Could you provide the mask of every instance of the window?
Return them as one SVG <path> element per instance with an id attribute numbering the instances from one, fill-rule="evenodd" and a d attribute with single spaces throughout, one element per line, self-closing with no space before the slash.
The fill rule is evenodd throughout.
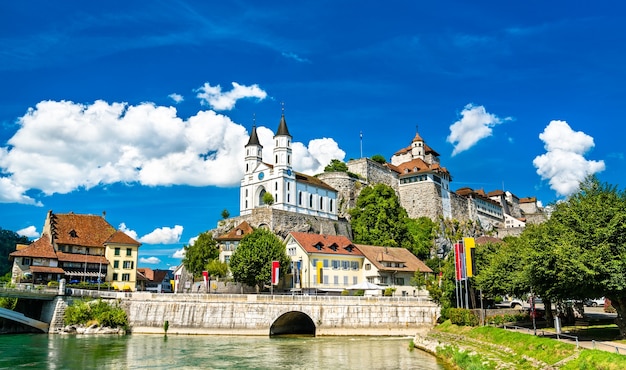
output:
<path id="1" fill-rule="evenodd" d="M 230 261 L 231 256 L 229 255 L 225 255 L 224 257 L 224 261 L 227 265 L 228 263 L 229 265 Z"/>
<path id="2" fill-rule="evenodd" d="M 309 207 L 312 208 L 313 206 L 313 197 L 312 193 L 309 197 Z"/>
<path id="3" fill-rule="evenodd" d="M 324 268 L 328 268 L 329 266 L 329 261 L 328 259 L 324 259 L 323 262 L 323 266 Z"/>
<path id="4" fill-rule="evenodd" d="M 395 285 L 403 286 L 404 284 L 404 278 L 396 278 L 395 281 Z"/>
<path id="5" fill-rule="evenodd" d="M 358 279 L 355 275 L 353 278 L 353 285 L 357 284 L 358 283 Z"/>
<path id="6" fill-rule="evenodd" d="M 330 199 L 329 206 L 329 211 L 332 212 L 333 212 L 333 201 L 334 200 Z"/>
<path id="7" fill-rule="evenodd" d="M 126 269 L 132 269 L 134 265 L 134 262 L 132 261 L 124 261 L 123 264 L 123 268 Z"/>
<path id="8" fill-rule="evenodd" d="M 370 270 L 371 268 L 371 264 L 367 263 L 364 265 L 364 269 L 366 270 Z"/>
<path id="9" fill-rule="evenodd" d="M 127 248 L 126 251 L 126 256 L 131 256 L 132 254 L 132 248 Z"/>
<path id="10" fill-rule="evenodd" d="M 359 268 L 359 262 L 357 261 L 352 261 L 351 264 L 351 269 L 354 270 L 358 270 Z"/>
<path id="11" fill-rule="evenodd" d="M 120 248 L 115 248 L 114 256 L 115 254 L 115 256 L 119 256 L 120 254 Z"/>
<path id="12" fill-rule="evenodd" d="M 130 274 L 126 273 L 124 274 L 122 274 L 122 281 L 130 281 Z"/>
<path id="13" fill-rule="evenodd" d="M 119 269 L 119 260 L 114 260 L 114 262 L 113 267 L 117 269 L 118 267 Z"/>
<path id="14" fill-rule="evenodd" d="M 341 262 L 337 260 L 333 260 L 331 261 L 332 263 L 332 268 L 335 269 L 339 269 L 340 263 Z"/>
<path id="15" fill-rule="evenodd" d="M 323 283 L 324 285 L 328 285 L 329 283 L 329 277 L 328 275 L 324 275 L 323 278 Z"/>
<path id="16" fill-rule="evenodd" d="M 299 192 L 298 195 L 298 205 L 302 205 L 302 192 Z"/>
<path id="17" fill-rule="evenodd" d="M 23 257 L 22 261 L 22 265 L 30 266 L 31 264 L 31 259 L 29 258 Z"/>
<path id="18" fill-rule="evenodd" d="M 343 279 L 343 283 L 344 285 L 348 285 L 348 276 L 344 276 Z"/>
<path id="19" fill-rule="evenodd" d="M 336 276 L 333 277 L 333 281 L 334 285 L 339 285 L 339 276 L 334 275 Z"/>
<path id="20" fill-rule="evenodd" d="M 113 279 L 113 281 L 117 281 L 118 279 L 118 273 L 113 273 L 112 281 Z"/>
<path id="21" fill-rule="evenodd" d="M 350 261 L 342 261 L 342 269 L 346 270 L 349 269 L 350 263 Z"/>
<path id="22" fill-rule="evenodd" d="M 319 209 L 322 210 L 323 210 L 323 199 L 321 196 L 319 199 Z"/>

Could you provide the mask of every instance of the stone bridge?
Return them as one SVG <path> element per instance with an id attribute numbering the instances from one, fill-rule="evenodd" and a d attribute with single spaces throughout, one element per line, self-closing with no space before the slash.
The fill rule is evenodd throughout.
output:
<path id="1" fill-rule="evenodd" d="M 305 296 L 301 295 L 273 295 L 173 294 L 131 293 L 121 300 L 128 313 L 133 333 L 164 333 L 164 323 L 168 321 L 168 333 L 187 334 L 267 335 L 271 336 L 290 334 L 317 336 L 315 335 L 413 335 L 422 330 L 430 329 L 435 325 L 439 312 L 439 307 L 426 298 L 402 297 Z"/>
<path id="2" fill-rule="evenodd" d="M 161 294 L 144 292 L 124 293 L 120 292 L 67 289 L 69 296 L 59 295 L 55 296 L 46 291 L 35 295 L 31 292 L 13 292 L 0 290 L 0 296 L 11 296 L 20 298 L 16 311 L 27 312 L 26 316 L 8 313 L 1 316 L 47 331 L 54 333 L 62 328 L 65 309 L 72 300 L 82 297 L 113 299 L 120 303 L 128 315 L 132 333 L 165 333 L 164 324 L 168 323 L 168 334 L 260 335 L 265 336 L 290 335 L 387 335 L 391 336 L 412 335 L 434 327 L 439 313 L 439 307 L 425 297 L 376 297 L 239 294 Z"/>

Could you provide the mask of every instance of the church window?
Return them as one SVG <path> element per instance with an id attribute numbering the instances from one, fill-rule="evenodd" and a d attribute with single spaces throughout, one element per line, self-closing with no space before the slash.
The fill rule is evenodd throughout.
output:
<path id="1" fill-rule="evenodd" d="M 319 199 L 319 209 L 322 210 L 323 210 L 323 199 L 321 196 Z"/>
<path id="2" fill-rule="evenodd" d="M 276 155 L 275 158 L 275 163 L 278 164 L 278 155 Z"/>
<path id="3" fill-rule="evenodd" d="M 250 171 L 249 170 L 249 164 L 246 164 L 246 172 Z"/>
<path id="4" fill-rule="evenodd" d="M 287 185 L 287 189 L 289 192 L 290 188 L 290 184 L 288 181 Z"/>
<path id="5" fill-rule="evenodd" d="M 251 153 L 249 153 L 249 149 L 246 150 L 246 154 L 247 156 Z"/>
<path id="6" fill-rule="evenodd" d="M 287 203 L 291 202 L 290 201 L 290 195 L 288 192 L 287 197 Z"/>
<path id="7" fill-rule="evenodd" d="M 275 190 L 278 190 L 278 181 L 276 181 L 275 184 Z"/>
<path id="8" fill-rule="evenodd" d="M 309 208 L 312 208 L 313 206 L 313 197 L 312 193 L 309 197 Z"/>
<path id="9" fill-rule="evenodd" d="M 298 194 L 298 205 L 302 205 L 302 193 L 301 190 Z"/>
<path id="10" fill-rule="evenodd" d="M 329 204 L 329 211 L 332 212 L 333 212 L 333 201 L 334 200 L 330 199 Z"/>
<path id="11" fill-rule="evenodd" d="M 278 147 L 279 146 L 279 142 L 277 138 L 275 146 Z"/>
<path id="12" fill-rule="evenodd" d="M 288 155 L 287 158 L 287 164 L 290 164 L 290 155 Z"/>

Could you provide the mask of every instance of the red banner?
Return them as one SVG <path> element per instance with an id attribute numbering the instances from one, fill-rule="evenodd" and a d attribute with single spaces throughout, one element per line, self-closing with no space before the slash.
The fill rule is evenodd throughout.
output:
<path id="1" fill-rule="evenodd" d="M 464 251 L 463 244 L 461 243 L 455 243 L 454 247 L 455 253 L 455 264 L 456 280 L 458 281 L 464 279 L 465 277 L 463 265 L 464 259 Z"/>
<path id="2" fill-rule="evenodd" d="M 278 285 L 279 279 L 280 262 L 278 261 L 272 261 L 271 280 L 271 284 L 274 285 Z"/>

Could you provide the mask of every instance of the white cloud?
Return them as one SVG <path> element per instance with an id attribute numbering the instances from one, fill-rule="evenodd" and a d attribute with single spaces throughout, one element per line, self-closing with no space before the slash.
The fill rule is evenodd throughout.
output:
<path id="1" fill-rule="evenodd" d="M 137 183 L 148 186 L 188 185 L 195 186 L 238 186 L 243 175 L 244 147 L 250 137 L 246 128 L 211 110 L 201 111 L 185 120 L 179 117 L 175 108 L 159 106 L 149 103 L 132 106 L 125 103 L 110 103 L 99 101 L 86 105 L 65 101 L 42 101 L 18 120 L 20 128 L 8 141 L 9 146 L 0 148 L 0 175 L 0 199 L 0 203 L 17 203 L 41 205 L 40 201 L 29 195 L 30 190 L 39 195 L 66 194 L 75 190 L 116 183 Z M 332 138 L 312 139 L 307 146 L 299 142 L 292 142 L 294 170 L 310 174 L 320 173 L 331 159 L 343 160 L 345 153 Z M 258 126 L 257 131 L 264 149 L 264 160 L 273 164 L 272 152 L 274 143 L 272 130 Z"/>
<path id="2" fill-rule="evenodd" d="M 158 258 L 153 256 L 152 257 L 144 258 L 143 257 L 139 259 L 139 263 L 146 264 L 158 264 L 162 261 Z"/>
<path id="3" fill-rule="evenodd" d="M 174 244 L 179 242 L 183 231 L 183 226 L 177 225 L 172 228 L 166 227 L 158 228 L 138 239 L 141 243 L 152 244 Z"/>
<path id="4" fill-rule="evenodd" d="M 446 140 L 454 146 L 452 156 L 469 149 L 482 139 L 491 136 L 493 127 L 505 121 L 512 120 L 509 117 L 502 119 L 493 114 L 487 112 L 484 106 L 476 106 L 472 104 L 466 105 L 461 113 L 462 118 L 450 126 L 450 134 Z"/>
<path id="5" fill-rule="evenodd" d="M 21 236 L 24 236 L 30 238 L 37 238 L 41 235 L 37 231 L 35 226 L 29 226 L 27 227 L 17 231 L 16 233 Z"/>
<path id="6" fill-rule="evenodd" d="M 221 85 L 212 86 L 208 83 L 206 83 L 201 87 L 195 90 L 197 92 L 197 96 L 200 100 L 202 105 L 209 105 L 212 109 L 219 110 L 229 110 L 233 109 L 237 101 L 244 98 L 255 98 L 262 100 L 267 97 L 267 93 L 261 89 L 256 84 L 249 86 L 240 85 L 236 82 L 232 82 L 233 89 L 227 92 L 222 92 Z"/>
<path id="7" fill-rule="evenodd" d="M 118 227 L 118 229 L 126 234 L 130 237 L 134 239 L 134 240 L 138 240 L 137 235 L 138 237 L 137 233 L 133 230 L 128 229 L 125 223 L 121 223 Z"/>
<path id="8" fill-rule="evenodd" d="M 595 146 L 593 138 L 582 132 L 574 132 L 566 122 L 556 120 L 550 122 L 539 136 L 542 141 L 547 152 L 535 158 L 533 163 L 542 179 L 548 179 L 551 187 L 558 195 L 567 196 L 577 191 L 580 183 L 586 176 L 605 170 L 604 161 L 586 160 L 583 155 Z"/>
<path id="9" fill-rule="evenodd" d="M 177 258 L 181 259 L 185 257 L 185 251 L 183 247 L 182 249 L 176 250 L 176 251 L 172 256 L 172 258 Z"/>
<path id="10" fill-rule="evenodd" d="M 182 95 L 175 93 L 173 93 L 167 96 L 174 101 L 177 104 L 183 101 L 184 101 L 184 97 Z"/>
<path id="11" fill-rule="evenodd" d="M 295 60 L 295 61 L 303 63 L 310 63 L 311 61 L 309 59 L 303 58 L 296 54 L 292 52 L 282 52 L 281 55 L 286 58 Z"/>

